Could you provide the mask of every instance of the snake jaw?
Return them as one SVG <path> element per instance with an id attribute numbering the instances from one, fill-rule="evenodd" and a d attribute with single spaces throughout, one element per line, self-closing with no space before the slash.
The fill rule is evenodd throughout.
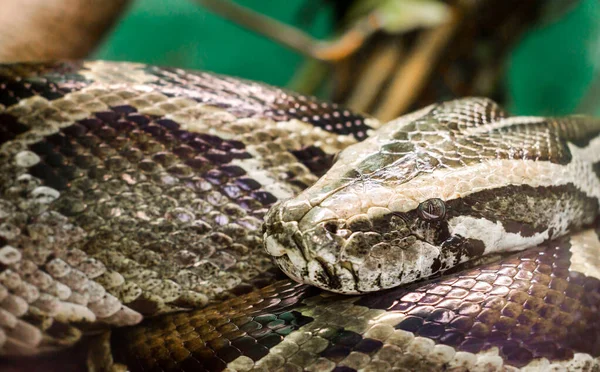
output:
<path id="1" fill-rule="evenodd" d="M 355 276 L 349 269 L 340 270 L 337 266 L 339 259 L 339 248 L 345 244 L 344 236 L 349 233 L 330 211 L 325 208 L 313 208 L 307 209 L 305 203 L 292 200 L 276 204 L 265 216 L 265 223 L 263 227 L 265 249 L 274 259 L 277 264 L 289 277 L 298 282 L 310 284 L 329 290 L 344 293 L 358 293 L 354 291 L 348 292 L 347 287 L 356 288 Z"/>
<path id="2" fill-rule="evenodd" d="M 347 219 L 339 218 L 334 212 L 323 207 L 317 206 L 304 213 L 296 213 L 293 207 L 304 203 L 291 202 L 291 211 L 287 209 L 288 202 L 284 201 L 273 207 L 265 217 L 264 234 L 265 248 L 282 270 L 294 280 L 319 287 L 334 292 L 346 294 L 357 294 L 381 290 L 420 279 L 434 273 L 434 260 L 439 259 L 440 252 L 439 248 L 416 237 L 407 221 L 407 216 L 377 213 L 372 215 L 360 214 Z M 296 220 L 289 221 L 289 215 L 295 215 Z"/>

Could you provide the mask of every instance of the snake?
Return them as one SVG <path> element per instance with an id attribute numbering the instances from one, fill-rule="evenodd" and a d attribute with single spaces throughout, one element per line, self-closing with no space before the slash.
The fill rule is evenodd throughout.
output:
<path id="1" fill-rule="evenodd" d="M 217 371 L 514 371 L 519 370 L 600 371 L 600 229 L 597 224 L 600 194 L 600 120 L 582 115 L 557 118 L 512 116 L 490 99 L 471 97 L 436 103 L 385 124 L 334 104 L 264 84 L 211 73 L 122 62 L 62 61 L 0 65 L 0 366 L 9 370 L 32 370 L 44 364 L 46 370 Z"/>

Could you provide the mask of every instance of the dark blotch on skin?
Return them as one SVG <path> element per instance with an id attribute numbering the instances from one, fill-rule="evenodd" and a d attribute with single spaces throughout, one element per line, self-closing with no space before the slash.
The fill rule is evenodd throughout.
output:
<path id="1" fill-rule="evenodd" d="M 352 368 L 345 366 L 337 366 L 331 371 L 334 372 L 356 372 L 356 370 Z"/>
<path id="2" fill-rule="evenodd" d="M 28 128 L 25 125 L 20 123 L 17 118 L 9 114 L 3 113 L 0 116 L 0 144 L 8 141 L 14 139 L 18 135 L 26 132 Z"/>
<path id="3" fill-rule="evenodd" d="M 593 164 L 593 170 L 597 177 L 600 179 L 600 162 L 597 162 Z"/>
<path id="4" fill-rule="evenodd" d="M 349 355 L 352 350 L 351 348 L 346 346 L 340 345 L 332 345 L 328 346 L 323 352 L 321 352 L 320 356 L 328 359 L 335 362 L 339 362 Z"/>
<path id="5" fill-rule="evenodd" d="M 439 271 L 442 267 L 442 263 L 440 259 L 436 257 L 433 262 L 432 266 L 431 267 L 432 272 L 435 273 Z"/>
<path id="6" fill-rule="evenodd" d="M 463 248 L 464 248 L 469 256 L 474 257 L 481 256 L 483 253 L 485 249 L 485 245 L 481 240 L 475 239 L 466 239 L 464 242 Z"/>
<path id="7" fill-rule="evenodd" d="M 485 249 L 485 245 L 482 241 L 477 239 L 465 238 L 461 236 L 453 236 L 447 240 L 443 243 L 441 248 L 442 254 L 448 255 L 452 254 L 452 255 L 456 256 L 456 263 L 461 262 L 465 256 L 469 259 L 473 259 L 479 257 L 483 255 Z"/>
<path id="8" fill-rule="evenodd" d="M 292 154 L 313 173 L 319 177 L 325 174 L 333 164 L 334 159 L 334 155 L 330 155 L 325 153 L 322 149 L 311 145 L 299 150 L 291 151 Z"/>
<path id="9" fill-rule="evenodd" d="M 597 128 L 593 126 L 593 123 L 588 123 L 583 121 L 574 126 L 570 127 L 572 133 L 562 133 L 566 140 L 572 143 L 581 148 L 587 147 L 592 139 L 594 139 L 600 132 Z M 565 147 L 568 148 L 565 143 Z"/>
<path id="10" fill-rule="evenodd" d="M 54 168 L 43 162 L 39 162 L 39 163 L 30 168 L 29 169 L 29 173 L 33 176 L 44 180 L 44 184 L 48 186 L 57 190 L 61 191 L 67 188 L 68 182 L 65 178 L 58 174 Z"/>
<path id="11" fill-rule="evenodd" d="M 447 201 L 447 219 L 461 215 L 487 219 L 494 222 L 499 221 L 505 221 L 504 226 L 507 232 L 520 234 L 526 237 L 545 231 L 557 211 L 569 208 L 582 210 L 582 217 L 575 220 L 571 230 L 578 230 L 583 226 L 591 224 L 598 214 L 599 209 L 598 202 L 595 198 L 590 198 L 571 184 L 561 186 L 533 187 L 526 185 L 515 186 L 511 185 L 496 189 L 484 190 L 458 199 Z M 532 199 L 536 203 L 529 203 Z"/>
<path id="12" fill-rule="evenodd" d="M 331 340 L 333 344 L 337 344 L 352 347 L 358 343 L 362 340 L 362 336 L 355 332 L 343 330 L 339 333 Z"/>
<path id="13" fill-rule="evenodd" d="M 506 231 L 510 233 L 514 233 L 519 234 L 524 237 L 531 237 L 539 233 L 544 231 L 545 229 L 541 227 L 537 228 L 533 227 L 532 225 L 514 221 L 507 220 L 509 221 L 505 221 L 503 225 Z"/>
<path id="14" fill-rule="evenodd" d="M 368 354 L 372 354 L 379 350 L 383 345 L 382 341 L 367 338 L 365 339 L 364 339 L 354 346 L 354 351 L 362 352 L 363 353 Z"/>

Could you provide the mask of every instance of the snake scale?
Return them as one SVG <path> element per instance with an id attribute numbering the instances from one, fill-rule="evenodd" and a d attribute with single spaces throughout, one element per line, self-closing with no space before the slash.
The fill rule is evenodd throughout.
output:
<path id="1" fill-rule="evenodd" d="M 110 341 L 114 362 L 133 371 L 327 371 L 438 370 L 461 371 L 544 370 L 600 371 L 600 229 L 595 228 L 600 190 L 600 121 L 588 117 L 552 118 L 512 117 L 489 99 L 471 98 L 436 104 L 382 126 L 375 120 L 334 105 L 261 84 L 212 74 L 134 64 L 96 61 L 3 65 L 0 71 L 0 365 L 15 371 L 53 362 L 60 355 L 73 360 L 80 344 L 99 338 Z M 285 279 L 278 267 L 295 279 Z"/>

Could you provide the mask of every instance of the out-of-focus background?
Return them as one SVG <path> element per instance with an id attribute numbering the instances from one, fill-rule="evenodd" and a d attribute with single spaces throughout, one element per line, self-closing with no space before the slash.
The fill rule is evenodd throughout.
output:
<path id="1" fill-rule="evenodd" d="M 137 0 L 130 7 L 115 29 L 102 44 L 93 57 L 112 60 L 131 60 L 168 66 L 177 66 L 185 68 L 202 69 L 261 81 L 280 86 L 286 85 L 302 62 L 303 56 L 264 37 L 237 25 L 209 11 L 194 1 L 186 0 Z M 315 36 L 324 38 L 333 31 L 331 6 L 325 6 L 317 10 L 315 20 L 302 24 L 302 7 L 311 0 L 238 0 L 237 3 L 301 28 Z"/>
<path id="2" fill-rule="evenodd" d="M 468 95 L 484 95 L 502 101 L 513 113 L 555 115 L 574 113 L 600 114 L 600 1 L 593 0 L 234 0 L 29 0 L 3 0 L 0 15 L 0 61 L 14 61 L 65 58 L 97 58 L 110 60 L 143 62 L 165 66 L 207 70 L 266 82 L 341 103 L 355 110 L 367 112 L 385 121 L 433 101 Z M 271 33 L 271 39 L 261 35 L 259 31 Z M 239 26 L 244 23 L 254 30 Z"/>
<path id="3" fill-rule="evenodd" d="M 163 65 L 202 69 L 254 79 L 281 86 L 287 86 L 304 59 L 302 56 L 263 37 L 231 23 L 188 0 L 138 0 L 130 8 L 116 28 L 102 44 L 93 57 L 114 60 L 134 60 Z M 576 110 L 600 72 L 600 0 L 582 0 L 563 15 L 549 15 L 532 29 L 526 32 L 510 54 L 506 76 L 512 110 L 521 114 L 565 114 Z M 268 1 L 264 0 L 237 0 L 238 3 L 306 30 L 316 37 L 326 37 L 333 29 L 331 4 L 311 10 L 316 13 L 311 21 L 303 23 L 301 11 L 316 1 L 306 0 Z M 596 99 L 595 108 L 600 110 L 600 89 L 596 88 L 598 92 L 587 99 Z"/>
<path id="4" fill-rule="evenodd" d="M 261 81 L 284 87 L 302 62 L 303 57 L 297 53 L 220 17 L 193 1 L 187 0 L 137 0 L 130 7 L 115 29 L 102 44 L 93 57 L 112 60 L 130 60 L 168 66 L 207 70 Z M 242 0 L 236 2 L 255 10 L 301 28 L 318 37 L 326 37 L 332 30 L 332 8 L 328 6 L 318 9 L 316 19 L 307 24 L 302 24 L 301 14 L 302 6 L 311 1 L 303 0 Z"/>

